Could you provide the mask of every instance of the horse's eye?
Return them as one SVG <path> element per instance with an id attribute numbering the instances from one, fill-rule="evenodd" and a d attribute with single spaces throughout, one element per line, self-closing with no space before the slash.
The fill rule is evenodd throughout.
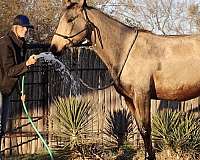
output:
<path id="1" fill-rule="evenodd" d="M 75 21 L 75 17 L 72 17 L 68 19 L 68 21 L 69 23 L 73 21 L 74 19 Z"/>
<path id="2" fill-rule="evenodd" d="M 77 15 L 73 17 L 70 17 L 68 20 L 69 23 L 73 21 L 77 18 L 78 18 L 78 15 Z"/>

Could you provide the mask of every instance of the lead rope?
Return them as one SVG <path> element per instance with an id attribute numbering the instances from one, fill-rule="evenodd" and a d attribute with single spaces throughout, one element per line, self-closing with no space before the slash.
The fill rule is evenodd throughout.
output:
<path id="1" fill-rule="evenodd" d="M 115 82 L 119 79 L 122 72 L 124 68 L 130 54 L 132 48 L 135 43 L 136 40 L 138 36 L 138 32 L 140 31 L 136 30 L 136 35 L 130 47 L 127 55 L 123 65 L 120 71 L 117 75 L 110 83 L 110 84 L 107 85 L 102 87 L 97 88 L 93 87 L 92 87 L 87 84 L 81 79 L 79 77 L 79 81 L 80 81 L 82 85 L 91 90 L 102 90 L 107 88 L 113 85 L 114 85 Z"/>
<path id="2" fill-rule="evenodd" d="M 24 97 L 24 98 L 21 98 L 23 106 L 24 111 L 27 117 L 33 128 L 44 145 L 48 152 L 51 158 L 51 160 L 54 160 L 52 152 L 48 146 L 46 142 L 40 133 L 37 129 L 33 122 L 31 117 L 30 117 L 28 112 L 27 109 L 25 102 L 25 97 L 23 96 L 25 96 L 24 91 L 24 81 L 25 77 L 23 75 L 21 85 L 22 90 L 21 91 L 22 97 Z"/>

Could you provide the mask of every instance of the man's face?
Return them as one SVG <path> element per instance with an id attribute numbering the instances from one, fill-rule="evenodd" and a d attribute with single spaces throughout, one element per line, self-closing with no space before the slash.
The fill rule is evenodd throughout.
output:
<path id="1" fill-rule="evenodd" d="M 27 27 L 22 27 L 24 26 L 17 25 L 16 30 L 16 34 L 17 32 L 18 37 L 23 38 L 24 38 L 28 30 Z"/>

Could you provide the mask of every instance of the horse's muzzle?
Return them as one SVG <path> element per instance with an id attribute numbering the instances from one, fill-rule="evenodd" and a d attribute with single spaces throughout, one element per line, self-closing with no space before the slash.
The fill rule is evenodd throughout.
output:
<path id="1" fill-rule="evenodd" d="M 53 53 L 52 54 L 57 56 L 61 55 L 61 51 L 58 51 L 58 50 L 55 44 L 53 44 L 52 46 L 51 44 L 49 51 Z"/>

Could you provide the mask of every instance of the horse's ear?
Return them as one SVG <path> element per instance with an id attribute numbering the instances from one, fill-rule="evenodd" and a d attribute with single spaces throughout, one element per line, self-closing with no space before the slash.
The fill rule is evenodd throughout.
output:
<path id="1" fill-rule="evenodd" d="M 80 0 L 79 5 L 82 9 L 85 5 L 86 7 L 86 0 Z"/>
<path id="2" fill-rule="evenodd" d="M 67 7 L 71 5 L 71 0 L 63 0 L 63 4 Z"/>

